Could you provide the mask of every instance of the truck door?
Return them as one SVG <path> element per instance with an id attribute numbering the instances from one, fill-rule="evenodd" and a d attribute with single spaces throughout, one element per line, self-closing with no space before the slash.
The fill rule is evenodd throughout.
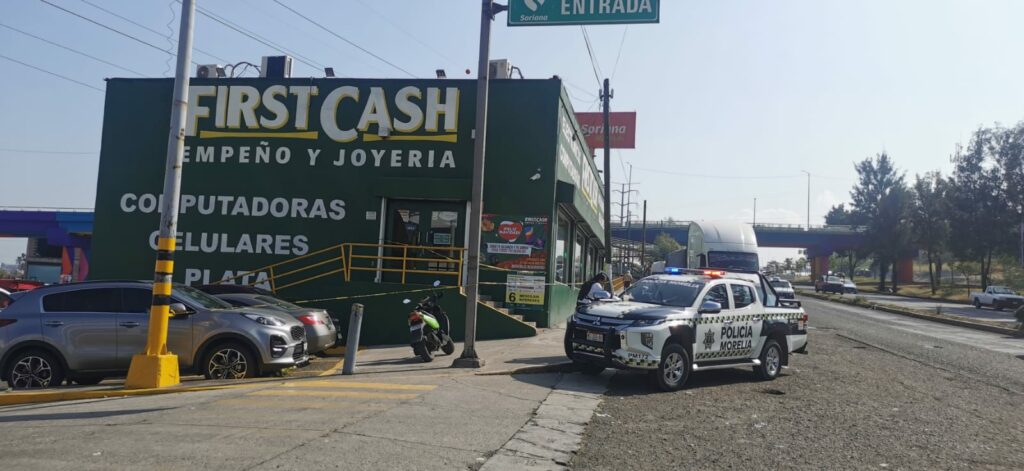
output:
<path id="1" fill-rule="evenodd" d="M 714 314 L 708 313 L 700 314 L 697 321 L 694 350 L 694 362 L 716 361 L 725 358 L 721 349 L 721 333 L 726 325 L 732 323 L 731 316 L 729 291 L 726 284 L 720 284 L 710 288 L 701 301 L 699 305 L 709 302 L 719 303 L 722 308 L 722 312 Z"/>
<path id="2" fill-rule="evenodd" d="M 730 347 L 733 353 L 727 357 L 732 358 L 753 358 L 760 352 L 760 333 L 763 323 L 763 313 L 754 291 L 750 285 L 736 283 L 729 286 L 732 294 L 734 305 L 733 328 L 728 339 L 723 338 L 723 343 L 726 347 Z"/>

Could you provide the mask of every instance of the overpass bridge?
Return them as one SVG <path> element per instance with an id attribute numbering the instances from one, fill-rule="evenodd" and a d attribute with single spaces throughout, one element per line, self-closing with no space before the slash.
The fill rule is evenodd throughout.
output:
<path id="1" fill-rule="evenodd" d="M 829 257 L 835 252 L 862 248 L 866 242 L 866 228 L 862 226 L 830 225 L 813 226 L 778 224 L 753 224 L 759 247 L 774 248 L 797 248 L 806 250 L 806 256 L 811 263 L 812 279 L 827 272 L 829 268 Z M 640 242 L 653 243 L 658 234 L 667 233 L 678 242 L 685 245 L 688 237 L 690 221 L 663 220 L 665 221 L 647 221 L 646 238 L 642 233 L 642 228 L 640 224 L 625 225 L 613 222 L 611 229 L 613 239 L 620 239 Z M 912 276 L 912 256 L 899 261 L 898 275 L 902 282 L 909 281 Z"/>

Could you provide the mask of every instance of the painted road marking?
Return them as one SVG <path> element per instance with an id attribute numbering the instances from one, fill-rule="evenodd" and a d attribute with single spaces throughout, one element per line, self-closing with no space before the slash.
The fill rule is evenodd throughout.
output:
<path id="1" fill-rule="evenodd" d="M 294 388 L 303 387 L 330 388 L 351 389 L 375 389 L 388 390 L 411 391 L 430 391 L 436 389 L 437 385 L 420 385 L 408 384 L 386 383 L 370 383 L 358 382 L 336 381 L 313 381 L 286 382 L 281 386 Z"/>
<path id="2" fill-rule="evenodd" d="M 406 400 L 415 398 L 420 394 L 406 393 L 390 393 L 374 392 L 352 391 L 334 391 L 291 389 L 267 389 L 246 394 L 249 396 L 282 396 L 286 397 L 291 396 L 334 398 L 335 397 L 375 399 L 383 399 Z"/>
<path id="3" fill-rule="evenodd" d="M 362 410 L 379 408 L 380 409 L 385 409 L 385 405 L 375 405 L 362 402 L 354 402 L 332 401 L 328 402 L 316 401 L 304 401 L 300 403 L 289 402 L 278 400 L 251 398 L 237 398 L 233 399 L 225 399 L 217 401 L 214 404 L 222 406 L 251 408 L 252 407 L 267 408 L 290 409 L 358 409 Z"/>

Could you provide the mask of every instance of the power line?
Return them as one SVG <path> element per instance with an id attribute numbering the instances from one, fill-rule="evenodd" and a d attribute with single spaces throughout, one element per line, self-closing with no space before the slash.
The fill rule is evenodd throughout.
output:
<path id="1" fill-rule="evenodd" d="M 563 78 L 562 81 L 567 85 L 578 90 L 579 91 L 588 95 L 593 98 L 598 98 L 598 95 L 591 92 L 583 88 L 568 81 Z"/>
<path id="2" fill-rule="evenodd" d="M 421 40 L 404 28 L 397 24 L 362 0 L 357 0 L 362 6 L 375 14 L 393 27 L 431 51 L 438 57 L 447 61 L 452 64 L 456 64 L 459 62 L 442 53 L 442 52 Z"/>
<path id="3" fill-rule="evenodd" d="M 620 42 L 620 43 L 616 57 L 615 63 L 613 67 L 613 71 L 611 75 L 611 79 L 614 80 L 614 79 L 621 56 L 626 35 L 628 31 L 628 25 L 626 25 L 623 30 L 622 36 Z"/>
<path id="4" fill-rule="evenodd" d="M 600 75 L 604 75 L 599 73 L 599 65 L 597 60 L 594 54 L 589 36 L 584 26 L 580 26 L 583 35 L 588 53 L 591 63 L 595 78 L 599 86 L 601 85 Z"/>
<path id="5" fill-rule="evenodd" d="M 273 43 L 269 40 L 234 23 L 201 7 L 196 6 L 196 10 L 204 16 L 233 30 L 265 45 L 279 52 L 293 56 L 295 59 L 319 71 L 324 69 L 324 66 L 303 55 Z"/>
<path id="6" fill-rule="evenodd" d="M 416 76 L 407 70 L 381 57 L 351 41 L 341 36 L 317 22 L 286 5 L 279 0 L 274 0 L 274 2 L 328 33 L 371 56 L 408 75 L 415 78 Z"/>
<path id="7" fill-rule="evenodd" d="M 142 73 L 116 64 L 75 49 L 35 35 L 2 23 L 0 23 L 0 27 L 4 27 L 19 33 L 36 39 L 77 54 L 111 66 L 140 76 L 145 76 Z"/>
<path id="8" fill-rule="evenodd" d="M 109 26 L 75 12 L 52 3 L 47 0 L 39 0 L 43 3 L 101 27 L 129 39 L 169 55 L 175 56 L 175 53 L 171 52 L 139 38 Z M 194 60 L 192 64 L 196 64 Z"/>
<path id="9" fill-rule="evenodd" d="M 313 34 L 311 29 L 307 27 L 298 27 L 287 21 L 285 21 L 279 13 L 272 13 L 263 8 L 257 2 L 247 1 L 247 5 L 255 10 L 260 12 L 266 17 L 272 18 L 279 23 L 283 25 L 290 31 L 300 31 L 309 38 L 325 47 L 346 55 L 345 62 L 357 62 L 361 65 L 368 67 L 382 74 L 386 72 L 375 63 L 371 63 L 365 60 L 361 56 L 357 57 L 349 50 L 343 50 L 333 42 L 328 42 Z"/>
<path id="10" fill-rule="evenodd" d="M 2 55 L 0 55 L 1 58 L 17 63 L 24 66 L 62 79 L 87 87 L 98 91 L 102 93 L 105 91 L 100 88 L 68 77 L 21 61 Z"/>
<path id="11" fill-rule="evenodd" d="M 115 12 L 98 5 L 87 0 L 79 0 L 82 2 L 115 17 L 158 35 L 158 36 L 165 37 L 166 35 L 156 30 L 145 25 L 123 16 Z M 197 47 L 193 47 L 193 50 L 200 53 L 223 62 L 227 62 L 227 60 L 201 49 Z"/>
<path id="12" fill-rule="evenodd" d="M 0 151 L 7 152 L 14 152 L 34 154 L 53 154 L 76 155 L 95 155 L 99 152 L 91 151 L 93 152 L 71 151 L 56 151 L 48 150 L 28 149 L 6 148 L 0 148 Z"/>

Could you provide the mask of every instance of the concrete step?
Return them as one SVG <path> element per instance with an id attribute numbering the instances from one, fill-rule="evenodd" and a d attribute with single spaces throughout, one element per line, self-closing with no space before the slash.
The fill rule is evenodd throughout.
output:
<path id="1" fill-rule="evenodd" d="M 537 327 L 537 323 L 533 321 L 524 321 L 523 323 L 535 328 Z"/>
<path id="2" fill-rule="evenodd" d="M 514 318 L 522 322 L 524 321 L 524 316 L 519 314 L 509 314 L 509 316 Z"/>

